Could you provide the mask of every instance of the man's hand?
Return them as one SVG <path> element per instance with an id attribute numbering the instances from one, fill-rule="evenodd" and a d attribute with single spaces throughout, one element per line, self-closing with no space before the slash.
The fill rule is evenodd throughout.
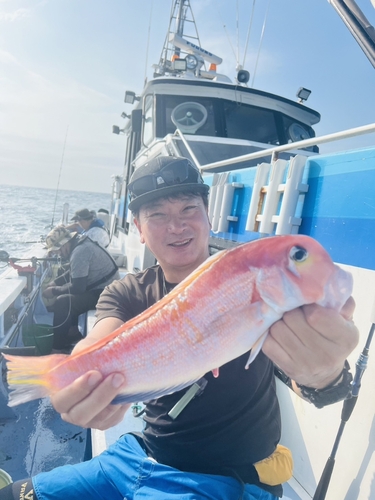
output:
<path id="1" fill-rule="evenodd" d="M 283 318 L 271 326 L 270 330 L 262 349 L 265 354 L 283 371 L 293 380 L 300 384 L 319 389 L 326 387 L 341 373 L 345 360 L 357 345 L 359 338 L 358 331 L 351 319 L 355 306 L 354 299 L 350 297 L 340 312 L 313 304 L 301 307 L 284 314 Z"/>
<path id="2" fill-rule="evenodd" d="M 47 299 L 51 299 L 51 298 L 55 297 L 53 290 L 56 287 L 53 285 L 44 289 L 42 293 L 43 297 Z"/>
<path id="3" fill-rule="evenodd" d="M 99 370 L 91 370 L 74 381 L 73 383 L 51 396 L 51 400 L 54 407 L 61 415 L 62 419 L 66 421 L 82 427 L 89 427 L 104 430 L 115 425 L 121 421 L 130 405 L 111 405 L 112 400 L 117 396 L 126 385 L 125 377 L 120 373 L 113 373 L 104 378 Z M 88 336 L 76 345 L 72 353 L 74 354 L 93 344 L 97 340 L 121 326 L 122 321 L 115 318 L 106 318 L 99 322 Z"/>

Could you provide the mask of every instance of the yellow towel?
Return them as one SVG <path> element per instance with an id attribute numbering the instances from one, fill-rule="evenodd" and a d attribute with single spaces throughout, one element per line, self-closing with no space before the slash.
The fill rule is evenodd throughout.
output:
<path id="1" fill-rule="evenodd" d="M 261 461 L 254 464 L 254 466 L 262 483 L 273 486 L 281 484 L 287 481 L 292 477 L 293 469 L 293 461 L 291 451 L 287 448 L 279 444 L 271 455 Z"/>

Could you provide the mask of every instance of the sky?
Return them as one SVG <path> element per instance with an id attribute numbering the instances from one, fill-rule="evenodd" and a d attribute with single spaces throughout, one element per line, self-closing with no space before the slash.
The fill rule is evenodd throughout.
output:
<path id="1" fill-rule="evenodd" d="M 131 106 L 123 102 L 125 89 L 141 93 L 146 76 L 149 80 L 153 73 L 152 65 L 158 63 L 169 23 L 171 0 L 0 0 L 0 184 L 105 192 L 111 192 L 112 175 L 122 175 L 125 151 L 125 137 L 112 133 L 112 125 L 125 126 L 120 113 L 131 111 Z M 250 83 L 256 88 L 294 100 L 298 89 L 304 86 L 313 92 L 305 105 L 318 111 L 323 117 L 315 129 L 318 136 L 375 122 L 375 71 L 328 0 L 190 0 L 203 48 L 223 58 L 224 62 L 217 71 L 234 79 L 238 60 L 251 73 Z M 335 145 L 334 149 L 365 147 L 375 144 L 375 133 Z M 375 26 L 375 10 L 370 0 L 356 0 L 371 24 Z M 252 20 L 248 46 L 246 42 L 252 12 Z M 321 152 L 329 151 L 333 147 L 321 146 Z"/>

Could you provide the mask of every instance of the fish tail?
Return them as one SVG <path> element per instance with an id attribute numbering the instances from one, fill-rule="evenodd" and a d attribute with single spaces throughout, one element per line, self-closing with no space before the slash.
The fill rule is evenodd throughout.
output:
<path id="1" fill-rule="evenodd" d="M 13 406 L 36 399 L 45 397 L 49 395 L 53 389 L 49 373 L 55 366 L 63 361 L 68 356 L 64 355 L 55 355 L 36 357 L 31 357 L 17 356 L 6 354 L 3 355 L 7 362 L 7 380 L 10 391 L 8 405 Z"/>

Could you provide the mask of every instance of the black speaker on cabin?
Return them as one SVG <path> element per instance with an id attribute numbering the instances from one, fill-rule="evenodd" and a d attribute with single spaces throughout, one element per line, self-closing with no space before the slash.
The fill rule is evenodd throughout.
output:
<path id="1" fill-rule="evenodd" d="M 239 70 L 237 74 L 237 81 L 240 83 L 246 84 L 249 81 L 250 77 L 250 73 L 246 70 Z"/>

